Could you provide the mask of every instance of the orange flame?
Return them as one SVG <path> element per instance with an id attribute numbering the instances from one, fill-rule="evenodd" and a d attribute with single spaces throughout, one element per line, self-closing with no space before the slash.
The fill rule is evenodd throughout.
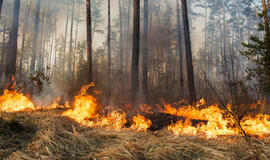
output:
<path id="1" fill-rule="evenodd" d="M 30 99 L 21 93 L 18 93 L 16 90 L 12 91 L 6 89 L 4 92 L 5 93 L 1 96 L 0 97 L 0 111 L 5 112 L 13 112 L 22 111 L 31 110 L 35 110 L 35 109 L 34 105 Z"/>

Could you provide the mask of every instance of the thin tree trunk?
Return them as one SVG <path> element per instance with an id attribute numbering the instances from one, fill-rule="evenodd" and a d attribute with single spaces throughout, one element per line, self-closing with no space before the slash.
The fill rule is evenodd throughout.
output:
<path id="1" fill-rule="evenodd" d="M 34 24 L 33 42 L 31 43 L 33 44 L 32 49 L 32 56 L 30 68 L 30 72 L 33 73 L 35 70 L 35 63 L 36 59 L 37 45 L 38 33 L 39 27 L 39 23 L 40 7 L 40 0 L 37 0 L 36 3 L 35 15 Z"/>
<path id="2" fill-rule="evenodd" d="M 13 16 L 11 30 L 9 36 L 9 41 L 8 45 L 9 51 L 7 58 L 6 75 L 6 79 L 8 83 L 12 82 L 12 76 L 14 76 L 15 78 L 16 72 L 16 64 L 17 52 L 18 34 L 19 23 L 20 7 L 20 0 L 16 0 L 14 1 Z"/>
<path id="3" fill-rule="evenodd" d="M 71 63 L 72 58 L 71 60 L 73 49 L 72 45 L 73 39 L 73 30 L 74 14 L 74 9 L 76 1 L 77 0 L 73 0 L 72 13 L 71 23 L 70 34 L 70 39 L 69 52 L 69 56 L 68 71 L 68 79 L 71 80 L 71 74 L 72 76 L 71 71 L 72 63 L 71 65 L 72 61 Z"/>
<path id="4" fill-rule="evenodd" d="M 225 9 L 225 0 L 222 0 L 223 6 L 222 8 L 223 12 L 223 55 L 222 60 L 223 58 L 223 70 L 224 80 L 225 80 L 227 73 L 227 62 L 226 57 L 227 59 L 226 50 L 226 24 Z"/>
<path id="5" fill-rule="evenodd" d="M 130 49 L 130 37 L 129 39 L 130 31 L 130 23 L 131 7 L 131 0 L 129 0 L 128 7 L 128 15 L 126 16 L 128 16 L 127 20 L 128 18 L 127 23 L 127 43 L 126 48 L 127 52 L 126 50 L 125 64 L 126 66 L 125 65 L 125 70 L 126 74 L 127 74 L 129 70 L 128 59 L 129 61 Z"/>
<path id="6" fill-rule="evenodd" d="M 179 8 L 180 8 L 179 2 L 180 1 L 176 0 L 177 6 L 177 25 L 178 37 L 178 41 L 179 57 L 179 70 L 180 86 L 180 94 L 182 95 L 184 91 L 184 83 L 183 68 L 183 56 L 182 41 L 181 32 L 180 17 L 180 12 Z"/>
<path id="7" fill-rule="evenodd" d="M 0 21 L 1 19 L 2 12 L 3 0 L 0 0 Z"/>
<path id="8" fill-rule="evenodd" d="M 76 76 L 75 71 L 76 62 L 77 48 L 78 33 L 79 20 L 77 20 L 76 29 L 75 37 L 75 41 L 74 48 L 75 46 L 74 50 L 73 63 L 73 71 L 72 71 L 74 78 Z M 80 12 L 77 13 L 80 14 Z"/>
<path id="9" fill-rule="evenodd" d="M 263 12 L 264 21 L 265 35 L 266 40 L 270 41 L 269 40 L 270 36 L 269 33 L 270 35 L 269 29 L 269 25 L 267 13 L 267 9 L 265 0 L 262 0 Z"/>
<path id="10" fill-rule="evenodd" d="M 1 71 L 0 76 L 1 74 L 0 82 L 2 82 L 2 78 L 4 70 L 4 60 L 6 56 L 6 51 L 5 53 L 6 49 L 6 36 L 7 28 L 6 19 L 5 17 L 4 24 L 3 34 L 2 41 L 2 53 L 1 57 L 2 55 L 1 59 L 1 63 L 0 68 L 1 66 Z"/>
<path id="11" fill-rule="evenodd" d="M 65 30 L 64 45 L 63 57 L 62 68 L 62 77 L 64 81 L 65 79 L 65 68 L 66 54 L 66 48 L 67 34 L 69 19 L 69 0 L 66 1 L 67 5 L 67 12 L 66 23 Z"/>
<path id="12" fill-rule="evenodd" d="M 196 101 L 196 93 L 195 88 L 194 75 L 193 70 L 192 53 L 191 48 L 190 35 L 189 22 L 187 9 L 187 5 L 186 0 L 181 0 L 182 2 L 182 13 L 183 17 L 184 31 L 185 40 L 186 50 L 186 57 L 187 71 L 188 79 L 189 97 L 190 103 L 195 103 Z"/>
<path id="13" fill-rule="evenodd" d="M 121 0 L 119 0 L 119 16 L 120 30 L 120 47 L 119 45 L 120 49 L 120 71 L 123 72 L 123 62 L 124 64 L 123 59 L 123 30 L 122 15 L 122 9 Z"/>
<path id="14" fill-rule="evenodd" d="M 110 0 L 108 0 L 108 36 L 107 34 L 108 38 L 107 36 L 108 44 L 108 67 L 107 65 L 108 69 L 107 67 L 108 75 L 107 75 L 108 77 L 108 87 L 110 91 L 111 87 L 111 11 L 110 6 L 111 8 Z"/>
<path id="15" fill-rule="evenodd" d="M 86 2 L 86 13 L 87 29 L 87 68 L 88 78 L 88 82 L 92 82 L 92 28 L 91 24 L 92 26 L 91 19 L 91 2 L 92 1 L 88 0 Z"/>
<path id="16" fill-rule="evenodd" d="M 132 83 L 131 98 L 132 104 L 133 104 L 137 103 L 137 99 L 139 88 L 139 61 L 140 43 L 140 0 L 134 0 L 133 20 L 133 46 L 132 65 L 132 72 L 131 79 Z"/>
<path id="17" fill-rule="evenodd" d="M 26 8 L 25 16 L 24 25 L 22 38 L 21 49 L 21 53 L 19 68 L 19 77 L 22 78 L 23 72 L 23 63 L 24 55 L 25 47 L 26 31 L 28 27 L 28 22 L 29 18 L 28 18 L 30 15 L 30 5 L 32 1 L 27 0 L 29 1 L 28 2 Z"/>
<path id="18" fill-rule="evenodd" d="M 148 11 L 148 7 L 149 5 L 148 0 L 144 0 L 144 28 L 143 45 L 143 92 L 145 101 L 149 100 L 148 99 L 148 40 L 149 36 L 148 31 L 148 18 L 149 20 Z"/>
<path id="19" fill-rule="evenodd" d="M 43 68 L 43 58 L 42 58 L 44 55 L 45 42 L 44 44 L 45 40 L 46 42 L 46 38 L 47 26 L 46 28 L 44 27 L 48 25 L 46 24 L 48 23 L 44 23 L 45 19 L 45 15 L 46 5 L 44 4 L 42 16 L 41 21 L 41 27 L 40 31 L 41 30 L 40 42 L 39 46 L 40 45 L 39 53 L 38 62 L 38 70 L 40 70 L 40 72 Z"/>

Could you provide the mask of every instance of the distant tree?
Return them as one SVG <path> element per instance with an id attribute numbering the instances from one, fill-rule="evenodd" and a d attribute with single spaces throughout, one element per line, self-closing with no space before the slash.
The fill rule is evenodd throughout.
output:
<path id="1" fill-rule="evenodd" d="M 71 74 L 72 68 L 71 70 L 72 66 L 72 60 L 73 44 L 73 28 L 74 24 L 73 26 L 74 22 L 74 12 L 76 1 L 77 0 L 73 0 L 72 11 L 71 21 L 70 34 L 70 39 L 69 50 L 69 54 L 68 69 L 68 79 L 71 80 L 72 76 L 71 78 L 72 72 Z"/>
<path id="2" fill-rule="evenodd" d="M 189 97 L 190 103 L 195 103 L 196 101 L 196 95 L 195 86 L 194 77 L 193 68 L 192 55 L 191 46 L 190 35 L 189 22 L 188 18 L 187 5 L 186 0 L 181 0 L 182 4 L 182 11 L 183 21 L 184 31 L 185 41 L 186 55 L 187 73 L 188 77 L 188 81 Z"/>
<path id="3" fill-rule="evenodd" d="M 108 49 L 108 64 L 107 68 L 108 74 L 107 73 L 108 79 L 108 86 L 110 91 L 111 87 L 111 7 L 110 0 L 108 0 L 108 27 L 107 25 L 108 29 L 107 27 L 108 31 L 107 36 L 107 41 L 108 45 L 107 43 L 108 47 L 107 45 Z"/>
<path id="4" fill-rule="evenodd" d="M 86 3 L 86 13 L 87 29 L 87 70 L 88 82 L 92 82 L 93 78 L 92 71 L 92 29 L 91 12 L 91 0 L 87 0 Z"/>
<path id="5" fill-rule="evenodd" d="M 34 24 L 34 30 L 32 42 L 32 57 L 31 62 L 30 71 L 32 74 L 35 70 L 36 61 L 37 43 L 38 35 L 39 27 L 40 11 L 40 0 L 37 0 L 36 3 L 35 13 Z"/>
<path id="6" fill-rule="evenodd" d="M 134 104 L 136 103 L 139 89 L 139 60 L 140 42 L 140 0 L 134 0 L 134 3 L 133 8 L 134 6 L 133 13 L 133 49 L 132 60 L 131 79 L 132 83 L 131 98 L 132 103 Z"/>
<path id="7" fill-rule="evenodd" d="M 259 23 L 259 31 L 264 31 L 264 38 L 262 39 L 258 36 L 251 36 L 250 38 L 251 42 L 247 44 L 245 43 L 242 45 L 247 48 L 247 50 L 242 52 L 243 55 L 249 58 L 255 65 L 254 67 L 251 67 L 247 70 L 249 78 L 253 78 L 257 80 L 259 88 L 263 91 L 269 95 L 270 95 L 270 39 L 269 24 L 269 20 L 267 14 L 267 9 L 265 0 L 262 0 L 263 12 L 260 16 L 260 17 L 264 19 L 263 23 Z"/>
<path id="8" fill-rule="evenodd" d="M 18 35 L 19 22 L 20 8 L 20 0 L 16 0 L 14 1 L 13 16 L 11 30 L 9 35 L 9 39 L 8 46 L 9 52 L 7 55 L 7 63 L 6 70 L 5 75 L 6 73 L 6 79 L 9 84 L 12 80 L 12 76 L 15 76 L 16 72 L 16 63 L 17 53 Z"/>

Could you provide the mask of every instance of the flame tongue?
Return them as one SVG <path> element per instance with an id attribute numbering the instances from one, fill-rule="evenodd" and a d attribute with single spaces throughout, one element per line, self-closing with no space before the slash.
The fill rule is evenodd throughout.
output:
<path id="1" fill-rule="evenodd" d="M 216 137 L 220 135 L 236 135 L 240 133 L 239 128 L 232 124 L 235 124 L 233 118 L 229 116 L 224 116 L 224 111 L 219 108 L 218 105 L 205 106 L 205 102 L 203 99 L 194 106 L 184 106 L 177 108 L 165 103 L 163 109 L 160 109 L 160 112 L 181 117 L 185 117 L 185 120 L 181 120 L 168 126 L 168 130 L 172 131 L 176 135 L 186 134 L 191 135 L 203 135 L 207 137 Z M 100 113 L 101 107 L 93 96 L 86 93 L 89 88 L 95 85 L 92 83 L 83 87 L 78 95 L 74 97 L 72 108 L 65 111 L 62 115 L 66 116 L 83 125 L 94 127 L 102 127 L 110 129 L 122 130 L 127 122 L 125 113 L 120 110 L 115 109 L 105 115 Z M 0 98 L 0 112 L 12 112 L 32 110 L 36 111 L 38 109 L 28 97 L 16 91 L 5 90 L 3 95 Z M 261 137 L 270 135 L 270 116 L 259 114 L 255 116 L 245 116 L 241 122 L 242 128 L 250 135 L 255 135 Z M 139 114 L 133 117 L 130 128 L 136 131 L 144 131 L 152 126 L 152 121 Z M 141 111 L 145 114 L 153 114 L 151 107 L 145 105 L 140 107 Z M 45 108 L 49 109 L 54 109 L 59 107 L 57 100 L 52 105 Z M 208 122 L 206 123 L 192 124 L 193 120 L 200 120 Z M 64 108 L 71 108 L 67 103 Z M 178 105 L 182 104 L 182 100 L 178 103 L 173 104 Z"/>
<path id="2" fill-rule="evenodd" d="M 8 90 L 5 90 L 3 95 L 1 96 L 0 97 L 0 111 L 5 112 L 13 112 L 22 111 L 31 110 L 35 110 L 34 104 L 33 104 L 31 100 L 22 94 L 17 92 L 16 90 L 12 91 Z"/>

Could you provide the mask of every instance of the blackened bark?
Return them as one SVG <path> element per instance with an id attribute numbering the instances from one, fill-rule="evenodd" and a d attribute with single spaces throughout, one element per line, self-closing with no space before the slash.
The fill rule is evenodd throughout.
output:
<path id="1" fill-rule="evenodd" d="M 133 21 L 133 47 L 132 64 L 132 68 L 131 79 L 132 83 L 131 98 L 132 104 L 134 104 L 136 103 L 139 89 L 139 60 L 140 42 L 140 0 L 134 0 Z"/>
<path id="2" fill-rule="evenodd" d="M 183 68 L 183 56 L 182 41 L 181 32 L 180 17 L 180 12 L 179 8 L 180 8 L 179 2 L 180 1 L 176 0 L 177 4 L 177 25 L 178 37 L 178 41 L 179 57 L 179 71 L 180 75 L 179 73 L 180 83 L 180 93 L 182 96 L 184 89 L 184 83 Z"/>
<path id="3" fill-rule="evenodd" d="M 86 18 L 87 24 L 87 68 L 88 78 L 88 82 L 92 82 L 92 34 L 91 30 L 92 28 L 91 24 L 92 26 L 91 19 L 91 2 L 92 1 L 88 0 L 86 2 L 86 13 L 87 17 L 86 15 L 87 20 Z"/>
<path id="4" fill-rule="evenodd" d="M 2 12 L 3 0 L 0 0 L 0 19 L 1 21 L 1 17 L 2 13 L 1 15 Z"/>
<path id="5" fill-rule="evenodd" d="M 19 24 L 20 6 L 20 0 L 16 0 L 14 1 L 13 16 L 11 30 L 9 35 L 9 39 L 8 46 L 9 52 L 7 55 L 7 59 L 6 74 L 5 72 L 6 78 L 6 80 L 9 84 L 12 80 L 12 76 L 16 77 L 15 76 L 16 72 L 16 66 L 17 50 L 18 32 Z"/>
<path id="6" fill-rule="evenodd" d="M 195 88 L 194 75 L 193 70 L 192 53 L 191 46 L 190 35 L 189 22 L 187 9 L 187 5 L 186 0 L 181 0 L 182 4 L 182 8 L 183 22 L 184 30 L 186 54 L 187 73 L 188 77 L 188 83 L 189 95 L 189 99 L 190 103 L 195 103 L 196 101 L 196 93 Z"/>
<path id="7" fill-rule="evenodd" d="M 149 5 L 148 0 L 144 0 L 144 28 L 143 45 L 143 83 L 142 85 L 143 93 L 145 97 L 145 101 L 149 100 L 148 99 L 148 40 L 149 36 L 148 31 L 148 7 Z"/>

